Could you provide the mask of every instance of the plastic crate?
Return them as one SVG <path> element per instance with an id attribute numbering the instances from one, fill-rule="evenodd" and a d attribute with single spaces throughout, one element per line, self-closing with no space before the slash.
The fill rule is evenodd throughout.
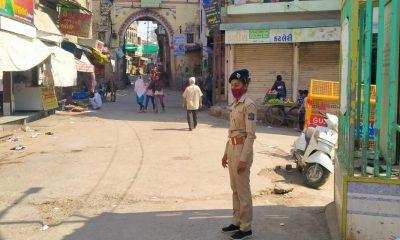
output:
<path id="1" fill-rule="evenodd" d="M 84 99 L 89 98 L 89 93 L 87 92 L 75 92 L 72 94 L 72 98 L 75 99 Z"/>
<path id="2" fill-rule="evenodd" d="M 339 82 L 320 80 L 312 79 L 310 84 L 310 88 L 309 92 L 308 99 L 306 106 L 306 126 L 311 122 L 311 116 L 316 114 L 320 111 L 333 114 L 338 115 L 340 107 L 339 104 L 340 88 L 340 84 Z M 370 111 L 370 121 L 374 121 L 375 117 L 375 107 L 376 86 L 371 84 L 371 95 L 370 102 L 371 100 Z M 361 101 L 364 101 L 362 93 L 361 97 L 362 97 Z M 363 118 L 363 114 L 361 112 L 361 119 Z M 363 94 L 363 84 L 361 88 Z"/>

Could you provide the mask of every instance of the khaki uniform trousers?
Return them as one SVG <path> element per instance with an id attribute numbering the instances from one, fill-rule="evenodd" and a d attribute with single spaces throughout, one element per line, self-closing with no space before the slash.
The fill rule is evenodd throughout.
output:
<path id="1" fill-rule="evenodd" d="M 229 170 L 230 178 L 230 182 L 233 193 L 232 197 L 233 201 L 233 218 L 232 223 L 236 226 L 240 226 L 240 230 L 245 231 L 251 230 L 251 226 L 253 214 L 252 198 L 250 186 L 250 169 L 252 162 L 252 156 L 247 163 L 247 167 L 245 171 L 244 171 L 239 174 L 237 172 L 237 167 L 239 163 L 242 150 L 244 145 L 233 145 L 228 143 L 228 149 L 227 154 Z"/>

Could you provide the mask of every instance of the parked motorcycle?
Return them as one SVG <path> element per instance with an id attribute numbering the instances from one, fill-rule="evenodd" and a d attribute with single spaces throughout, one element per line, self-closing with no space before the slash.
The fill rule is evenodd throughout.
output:
<path id="1" fill-rule="evenodd" d="M 325 184 L 329 177 L 334 171 L 334 160 L 338 138 L 338 117 L 331 114 L 320 113 L 322 114 L 327 125 L 327 127 L 317 126 L 316 128 L 308 127 L 306 131 L 301 133 L 300 137 L 294 142 L 292 153 L 296 160 L 297 167 L 304 175 L 306 185 L 312 188 L 318 188 Z"/>

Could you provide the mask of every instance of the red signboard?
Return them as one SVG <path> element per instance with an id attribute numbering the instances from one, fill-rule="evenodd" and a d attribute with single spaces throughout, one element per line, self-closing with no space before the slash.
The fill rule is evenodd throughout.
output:
<path id="1" fill-rule="evenodd" d="M 67 9 L 63 8 L 61 11 L 60 16 L 60 31 L 65 34 L 68 34 L 81 37 L 88 38 L 90 37 L 91 25 L 92 19 L 92 15 L 88 14 L 81 13 L 76 10 Z"/>
<path id="2" fill-rule="evenodd" d="M 25 22 L 33 23 L 34 21 L 34 0 L 0 0 L 0 15 L 2 15 L 13 18 L 20 21 Z"/>
<path id="3" fill-rule="evenodd" d="M 309 126 L 311 127 L 322 126 L 326 127 L 327 125 L 325 121 L 324 120 L 323 116 L 320 114 L 311 114 L 310 121 L 308 125 Z"/>

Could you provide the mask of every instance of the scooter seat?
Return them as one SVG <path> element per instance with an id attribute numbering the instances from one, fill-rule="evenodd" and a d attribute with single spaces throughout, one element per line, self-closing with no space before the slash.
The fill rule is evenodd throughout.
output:
<path id="1" fill-rule="evenodd" d="M 305 132 L 305 139 L 308 147 L 309 141 L 310 143 L 311 138 L 316 130 L 316 128 L 312 127 L 308 127 Z"/>

